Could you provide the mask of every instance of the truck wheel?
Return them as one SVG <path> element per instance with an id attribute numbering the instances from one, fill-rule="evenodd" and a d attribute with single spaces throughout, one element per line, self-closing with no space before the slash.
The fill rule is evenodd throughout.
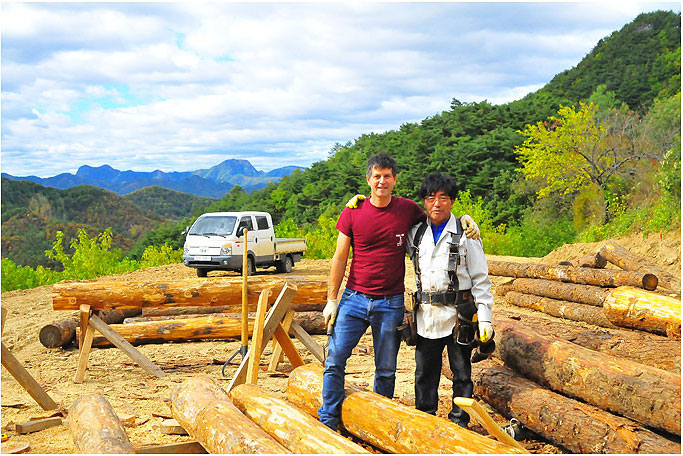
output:
<path id="1" fill-rule="evenodd" d="M 285 273 L 289 273 L 292 271 L 293 265 L 293 261 L 291 257 L 292 256 L 286 255 L 284 259 L 280 262 L 278 264 L 277 268 L 278 272 Z"/>
<path id="2" fill-rule="evenodd" d="M 204 268 L 196 268 L 196 271 L 197 277 L 204 278 L 202 277 L 207 277 L 208 269 Z"/>
<path id="3" fill-rule="evenodd" d="M 249 257 L 247 261 L 247 275 L 250 276 L 254 275 L 256 270 L 254 260 L 252 257 Z"/>

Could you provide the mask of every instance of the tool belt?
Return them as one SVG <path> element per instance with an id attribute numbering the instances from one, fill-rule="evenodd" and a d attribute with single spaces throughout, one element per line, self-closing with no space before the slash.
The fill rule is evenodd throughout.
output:
<path id="1" fill-rule="evenodd" d="M 463 290 L 461 291 L 432 292 L 434 293 L 427 292 L 415 292 L 415 301 L 420 304 L 441 305 L 447 305 L 471 300 L 472 296 L 470 290 Z"/>

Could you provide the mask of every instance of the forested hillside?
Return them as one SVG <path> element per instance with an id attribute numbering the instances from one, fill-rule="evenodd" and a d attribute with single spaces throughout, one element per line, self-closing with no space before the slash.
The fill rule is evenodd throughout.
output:
<path id="1" fill-rule="evenodd" d="M 65 233 L 67 247 L 71 238 L 75 237 L 78 229 L 84 229 L 91 234 L 101 233 L 108 228 L 112 228 L 113 238 L 113 247 L 129 250 L 135 241 L 152 229 L 160 225 L 164 220 L 160 215 L 140 208 L 133 202 L 112 192 L 91 186 L 79 186 L 64 190 L 47 187 L 28 181 L 13 181 L 2 178 L 2 257 L 11 259 L 21 265 L 32 265 L 57 266 L 58 264 L 46 257 L 43 251 L 51 249 L 57 230 Z"/>
<path id="2" fill-rule="evenodd" d="M 206 207 L 216 200 L 212 198 L 202 197 L 180 192 L 157 186 L 151 186 L 130 193 L 124 196 L 139 207 L 150 212 L 154 213 L 166 221 L 178 221 Z"/>

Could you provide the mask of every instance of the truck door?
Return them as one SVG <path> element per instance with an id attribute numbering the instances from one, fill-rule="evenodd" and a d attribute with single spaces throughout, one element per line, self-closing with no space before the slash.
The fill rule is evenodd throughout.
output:
<path id="1" fill-rule="evenodd" d="M 253 221 L 252 216 L 248 215 L 243 215 L 240 220 L 237 230 L 235 234 L 241 233 L 245 227 L 248 231 L 247 238 L 247 248 L 252 251 L 256 256 L 255 248 L 254 250 L 255 244 L 256 234 Z M 234 253 L 238 255 L 243 254 L 241 249 L 237 252 Z M 243 238 L 239 240 L 244 241 Z"/>
<path id="2" fill-rule="evenodd" d="M 271 225 L 268 219 L 265 215 L 255 215 L 256 223 L 256 241 L 254 250 L 257 256 L 257 263 L 268 263 L 273 261 L 274 249 L 274 233 Z"/>

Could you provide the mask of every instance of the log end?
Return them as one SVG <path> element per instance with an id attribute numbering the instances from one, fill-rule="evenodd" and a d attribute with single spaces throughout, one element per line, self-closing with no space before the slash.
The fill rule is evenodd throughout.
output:
<path id="1" fill-rule="evenodd" d="M 652 291 L 656 289 L 658 285 L 658 279 L 656 275 L 649 273 L 644 274 L 642 281 L 643 285 L 643 287 L 647 290 Z"/>

